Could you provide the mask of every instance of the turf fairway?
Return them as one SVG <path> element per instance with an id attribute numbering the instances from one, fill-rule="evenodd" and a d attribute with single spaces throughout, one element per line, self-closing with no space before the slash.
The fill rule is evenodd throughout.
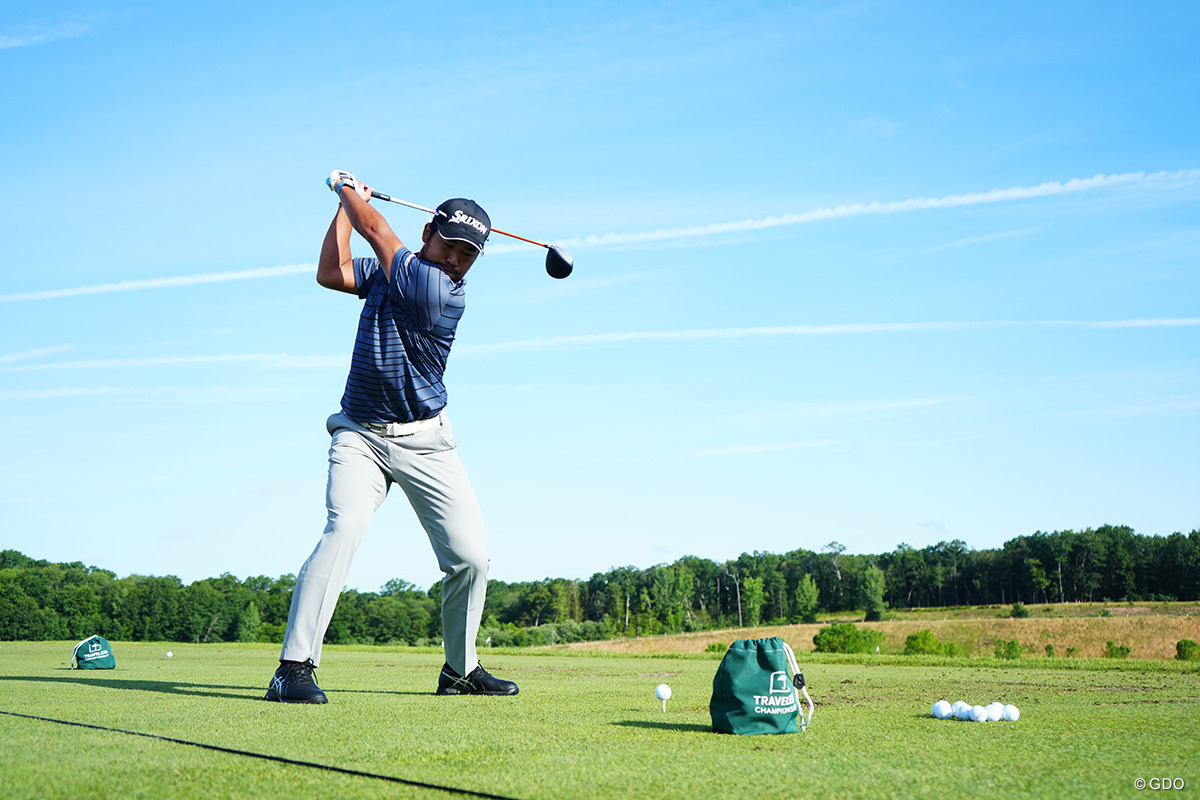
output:
<path id="1" fill-rule="evenodd" d="M 711 733 L 707 706 L 718 657 L 642 657 L 568 653 L 560 650 L 486 652 L 484 666 L 522 686 L 517 698 L 437 697 L 432 692 L 442 657 L 437 652 L 390 648 L 327 647 L 318 678 L 330 697 L 329 706 L 280 705 L 260 701 L 278 650 L 274 645 L 112 643 L 119 663 L 113 671 L 69 671 L 70 643 L 0 643 L 0 711 L 98 725 L 516 798 L 628 797 L 695 798 L 737 794 L 758 798 L 889 797 L 1087 798 L 1130 797 L 1137 779 L 1182 779 L 1189 790 L 1200 782 L 1200 668 L 1177 663 L 1026 659 L 1014 665 L 983 658 L 954 662 L 897 657 L 805 659 L 801 665 L 818 708 L 808 732 L 784 736 L 738 737 Z M 454 794 L 117 733 L 0 714 L 0 767 L 6 796 L 17 798 L 289 798 L 301 796 L 435 798 Z M 997 699 L 1021 706 L 1019 722 L 975 723 L 934 720 L 929 706 L 939 698 L 984 704 Z M 652 689 L 664 681 L 674 689 L 665 714 Z"/>

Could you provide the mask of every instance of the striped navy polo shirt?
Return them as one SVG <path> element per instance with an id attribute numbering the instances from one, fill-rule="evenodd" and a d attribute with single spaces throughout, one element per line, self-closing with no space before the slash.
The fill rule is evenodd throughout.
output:
<path id="1" fill-rule="evenodd" d="M 394 258 L 390 283 L 376 258 L 354 258 L 353 265 L 358 296 L 364 300 L 350 370 L 341 404 L 343 413 L 357 422 L 405 422 L 435 417 L 447 403 L 443 375 L 457 325 L 465 308 L 464 282 L 457 283 L 434 265 L 402 247 Z"/>

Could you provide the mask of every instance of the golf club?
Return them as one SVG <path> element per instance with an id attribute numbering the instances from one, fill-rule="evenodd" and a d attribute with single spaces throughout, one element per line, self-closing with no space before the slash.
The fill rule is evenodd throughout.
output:
<path id="1" fill-rule="evenodd" d="M 546 244 L 492 227 L 492 232 L 542 247 L 548 249 L 545 265 L 547 274 L 556 279 L 563 279 L 570 275 L 573 269 L 573 258 L 559 247 Z M 431 215 L 437 214 L 435 210 L 406 201 L 394 198 L 384 193 L 372 190 L 372 197 L 385 201 L 394 203 L 425 212 Z M 329 185 L 329 178 L 325 181 Z"/>

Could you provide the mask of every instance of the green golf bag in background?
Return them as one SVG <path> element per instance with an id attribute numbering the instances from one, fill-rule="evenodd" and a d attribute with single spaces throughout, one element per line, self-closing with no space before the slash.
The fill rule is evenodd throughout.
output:
<path id="1" fill-rule="evenodd" d="M 726 653 L 714 677 L 710 713 L 714 732 L 751 735 L 800 732 L 811 720 L 813 705 L 791 649 L 780 637 L 735 641 Z M 800 711 L 800 691 L 809 705 L 807 718 Z M 789 667 L 793 676 L 789 681 L 788 673 Z"/>
<path id="2" fill-rule="evenodd" d="M 72 663 L 79 669 L 114 669 L 116 665 L 115 657 L 108 641 L 99 635 L 94 635 L 76 644 L 72 654 Z"/>

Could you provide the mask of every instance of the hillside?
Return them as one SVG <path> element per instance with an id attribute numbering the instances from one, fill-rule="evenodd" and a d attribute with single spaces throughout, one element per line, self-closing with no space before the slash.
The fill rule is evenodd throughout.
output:
<path id="1" fill-rule="evenodd" d="M 813 651 L 813 636 L 825 625 L 835 621 L 852 621 L 863 628 L 882 631 L 886 638 L 880 652 L 898 654 L 904 651 L 906 636 L 929 628 L 941 641 L 957 643 L 968 656 L 992 656 L 996 640 L 1016 640 L 1024 644 L 1026 657 L 1044 657 L 1046 644 L 1053 645 L 1057 657 L 1064 657 L 1070 647 L 1078 658 L 1101 658 L 1109 641 L 1132 648 L 1130 658 L 1150 660 L 1167 660 L 1175 658 L 1177 642 L 1184 638 L 1200 641 L 1200 605 L 1194 603 L 1112 604 L 1093 603 L 1029 606 L 1030 616 L 1019 620 L 1004 616 L 1010 609 L 995 606 L 905 610 L 882 622 L 866 623 L 848 614 L 822 616 L 817 624 L 797 624 L 737 629 L 733 628 L 682 634 L 570 644 L 562 647 L 588 651 L 632 653 L 703 653 L 711 643 L 727 644 L 738 639 L 780 636 L 799 653 Z"/>

